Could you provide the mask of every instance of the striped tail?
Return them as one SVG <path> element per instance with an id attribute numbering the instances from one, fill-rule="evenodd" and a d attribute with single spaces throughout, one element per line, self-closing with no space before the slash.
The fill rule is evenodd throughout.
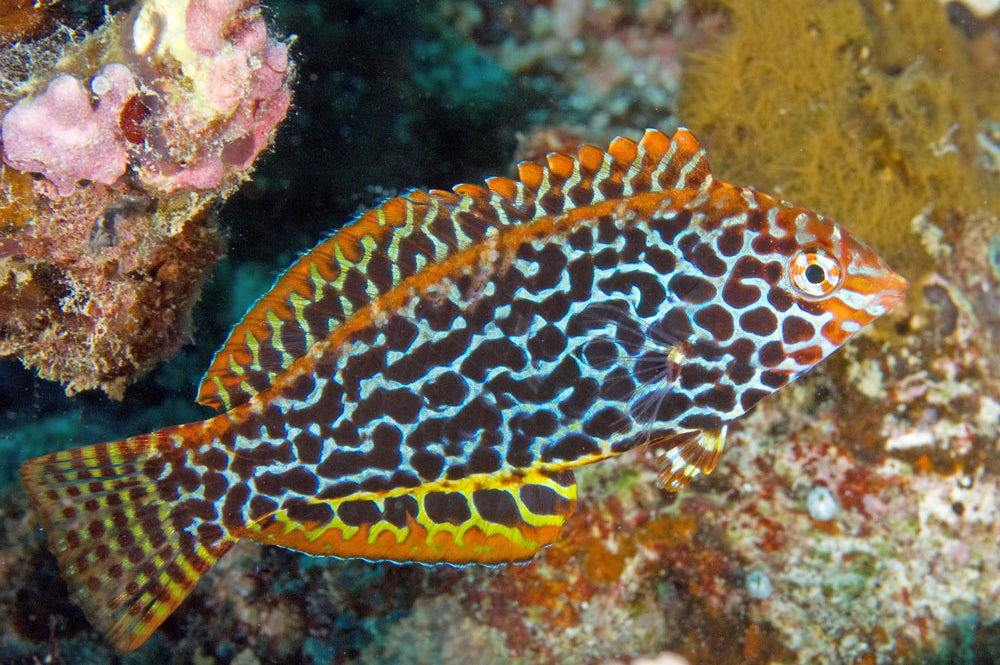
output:
<path id="1" fill-rule="evenodd" d="M 191 591 L 200 578 L 236 541 L 222 525 L 203 496 L 202 480 L 189 464 L 188 456 L 198 457 L 199 440 L 207 437 L 202 423 L 168 428 L 151 434 L 56 453 L 24 462 L 20 470 L 21 482 L 48 535 L 50 549 L 58 560 L 74 601 L 119 650 L 131 650 L 142 644 Z"/>

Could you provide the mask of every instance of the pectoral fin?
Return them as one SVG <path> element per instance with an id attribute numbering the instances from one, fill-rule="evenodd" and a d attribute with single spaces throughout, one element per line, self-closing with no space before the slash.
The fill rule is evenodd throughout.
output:
<path id="1" fill-rule="evenodd" d="M 700 474 L 708 474 L 714 469 L 723 450 L 728 426 L 724 424 L 719 430 L 701 431 L 696 433 L 686 441 L 672 448 L 666 453 L 662 468 L 658 477 L 658 484 L 666 490 L 676 492 L 684 488 L 691 479 Z"/>

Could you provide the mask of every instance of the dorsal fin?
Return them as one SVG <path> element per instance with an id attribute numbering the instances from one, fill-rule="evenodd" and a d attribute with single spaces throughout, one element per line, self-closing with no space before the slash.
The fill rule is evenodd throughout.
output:
<path id="1" fill-rule="evenodd" d="M 581 147 L 575 157 L 557 153 L 548 154 L 545 166 L 529 162 L 519 163 L 517 180 L 500 177 L 486 179 L 486 187 L 462 183 L 451 190 L 413 190 L 402 196 L 391 198 L 365 213 L 303 255 L 279 277 L 270 290 L 253 305 L 216 354 L 200 385 L 197 402 L 218 408 L 233 408 L 270 387 L 275 377 L 357 311 L 427 265 L 439 263 L 509 226 L 644 192 L 695 188 L 712 181 L 705 153 L 691 133 L 681 127 L 671 139 L 657 130 L 648 130 L 639 142 L 620 137 L 613 140 L 605 152 L 590 145 Z"/>

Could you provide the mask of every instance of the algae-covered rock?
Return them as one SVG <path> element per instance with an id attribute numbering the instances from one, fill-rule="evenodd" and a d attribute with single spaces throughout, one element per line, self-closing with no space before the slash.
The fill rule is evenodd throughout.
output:
<path id="1" fill-rule="evenodd" d="M 911 278 L 930 268 L 933 238 L 926 227 L 914 227 L 913 219 L 924 210 L 931 223 L 946 228 L 953 219 L 986 210 L 1000 216 L 1000 178 L 984 161 L 980 134 L 1000 116 L 1000 56 L 992 30 L 969 36 L 950 24 L 944 7 L 934 2 L 751 0 L 744 2 L 710 2 L 706 5 L 722 13 L 726 25 L 707 47 L 692 51 L 685 70 L 679 116 L 708 145 L 717 177 L 772 192 L 840 220 L 875 246 L 892 266 Z"/>
<path id="2" fill-rule="evenodd" d="M 129 12 L 109 13 L 103 26 L 89 33 L 60 26 L 50 34 L 5 46 L 0 62 L 0 354 L 14 356 L 45 378 L 61 381 L 69 394 L 96 387 L 119 398 L 125 385 L 156 362 L 175 353 L 190 333 L 190 312 L 210 269 L 222 254 L 222 243 L 212 208 L 244 182 L 289 106 L 292 74 L 285 43 L 269 35 L 257 1 L 213 2 L 142 0 Z M 13 25 L 0 21 L 0 35 L 24 34 L 24 19 Z"/>

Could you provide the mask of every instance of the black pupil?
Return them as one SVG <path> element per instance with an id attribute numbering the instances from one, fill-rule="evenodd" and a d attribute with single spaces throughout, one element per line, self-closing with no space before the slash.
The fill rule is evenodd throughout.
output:
<path id="1" fill-rule="evenodd" d="M 814 264 L 807 267 L 805 271 L 805 279 L 812 284 L 821 284 L 825 279 L 825 271 L 818 265 Z"/>

